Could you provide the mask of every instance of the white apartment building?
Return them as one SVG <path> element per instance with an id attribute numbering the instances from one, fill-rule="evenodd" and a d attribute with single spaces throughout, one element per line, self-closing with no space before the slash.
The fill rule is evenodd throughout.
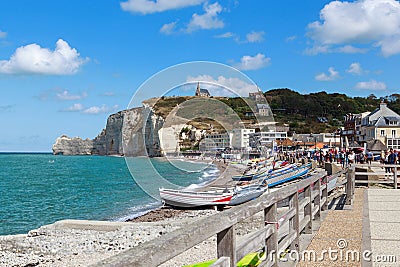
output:
<path id="1" fill-rule="evenodd" d="M 340 142 L 340 134 L 338 133 L 327 133 L 309 134 L 298 134 L 294 133 L 291 140 L 306 143 L 312 142 L 316 142 L 320 143 L 321 142 L 327 144 L 332 144 L 332 145 L 341 143 Z"/>
<path id="2" fill-rule="evenodd" d="M 248 148 L 250 145 L 249 138 L 250 134 L 254 134 L 256 130 L 252 129 L 234 129 L 232 132 L 232 141 L 231 145 L 233 149 L 237 149 L 239 150 Z"/>
<path id="3" fill-rule="evenodd" d="M 203 140 L 200 143 L 199 147 L 200 151 L 205 151 L 222 150 L 226 148 L 230 147 L 232 134 L 226 133 L 210 133 L 212 134 L 207 134 Z"/>
<path id="4" fill-rule="evenodd" d="M 287 132 L 278 132 L 270 131 L 268 132 L 258 132 L 251 134 L 250 135 L 250 140 L 249 138 L 250 145 L 252 148 L 256 148 L 262 146 L 267 147 L 271 147 L 273 146 L 273 142 L 277 140 L 285 140 L 287 137 Z"/>

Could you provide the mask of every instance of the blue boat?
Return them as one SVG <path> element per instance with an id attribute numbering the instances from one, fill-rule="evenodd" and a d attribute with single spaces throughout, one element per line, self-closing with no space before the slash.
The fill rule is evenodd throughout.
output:
<path id="1" fill-rule="evenodd" d="M 268 170 L 269 170 L 268 168 L 264 168 L 259 171 L 254 173 L 253 173 L 241 175 L 236 175 L 232 176 L 232 179 L 235 181 L 249 181 L 258 179 L 266 175 Z"/>
<path id="2" fill-rule="evenodd" d="M 310 171 L 311 165 L 312 164 L 308 164 L 306 165 L 299 166 L 295 165 L 292 165 L 287 168 L 281 170 L 270 172 L 272 173 L 268 174 L 266 178 L 264 178 L 264 183 L 266 183 L 269 187 L 273 187 L 280 184 L 299 178 L 306 175 Z"/>

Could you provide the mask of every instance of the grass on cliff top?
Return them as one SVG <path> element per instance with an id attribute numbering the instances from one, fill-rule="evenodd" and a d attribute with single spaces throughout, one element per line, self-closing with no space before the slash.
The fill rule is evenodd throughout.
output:
<path id="1" fill-rule="evenodd" d="M 179 106 L 176 112 L 177 116 L 190 120 L 190 124 L 199 129 L 205 129 L 210 128 L 210 125 L 216 130 L 221 128 L 230 129 L 241 127 L 239 124 L 249 125 L 255 123 L 255 118 L 246 116 L 246 112 L 252 111 L 243 99 L 239 98 L 214 97 L 208 98 L 188 96 L 183 96 L 179 97 L 164 97 L 152 100 L 152 106 L 156 114 L 165 118 L 172 112 L 175 107 Z"/>
<path id="2" fill-rule="evenodd" d="M 183 97 L 163 97 L 155 99 L 152 99 L 151 104 L 155 113 L 156 114 L 163 117 L 164 118 L 166 118 L 176 106 L 190 99 L 195 98 L 190 96 L 185 96 Z"/>

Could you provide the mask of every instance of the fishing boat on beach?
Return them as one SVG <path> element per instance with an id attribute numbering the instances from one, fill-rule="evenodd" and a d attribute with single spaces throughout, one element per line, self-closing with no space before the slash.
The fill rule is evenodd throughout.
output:
<path id="1" fill-rule="evenodd" d="M 311 164 L 298 166 L 294 164 L 293 165 L 289 165 L 281 169 L 276 170 L 262 176 L 256 184 L 251 184 L 239 187 L 236 187 L 234 191 L 235 193 L 228 205 L 236 205 L 241 204 L 256 198 L 262 195 L 269 187 L 273 187 L 280 184 L 296 179 L 300 178 L 308 174 L 310 170 Z"/>
<path id="2" fill-rule="evenodd" d="M 268 187 L 272 187 L 283 183 L 289 181 L 302 177 L 308 173 L 310 169 L 311 164 L 299 166 L 294 164 L 283 167 L 284 168 L 268 173 L 264 172 L 256 182 L 253 181 L 245 185 L 241 185 L 237 184 L 234 188 L 220 188 L 219 190 L 215 190 L 200 192 L 185 190 L 166 189 L 164 188 L 159 189 L 160 197 L 164 203 L 171 206 L 188 208 L 204 206 L 238 205 L 259 197 L 260 196 L 267 191 Z"/>
<path id="3" fill-rule="evenodd" d="M 160 196 L 163 202 L 171 206 L 180 207 L 186 207 L 186 208 L 203 206 L 207 206 L 228 205 L 234 195 L 234 191 L 223 192 L 225 191 L 220 192 L 216 191 L 198 192 L 180 190 L 160 188 L 159 190 Z"/>
<path id="4" fill-rule="evenodd" d="M 229 205 L 238 205 L 249 201 L 253 199 L 257 198 L 263 194 L 268 188 L 267 186 L 258 184 L 251 184 L 253 185 L 244 186 L 235 188 L 234 194 L 231 200 L 230 199 Z"/>
<path id="5" fill-rule="evenodd" d="M 311 168 L 311 164 L 303 165 L 297 166 L 299 165 L 294 164 L 292 165 L 286 166 L 285 168 L 278 170 L 276 170 L 270 173 L 264 178 L 264 182 L 269 185 L 268 186 L 268 187 L 272 187 L 292 180 L 300 178 L 306 175 L 307 175 Z"/>
<path id="6" fill-rule="evenodd" d="M 241 175 L 236 175 L 232 176 L 232 180 L 237 181 L 248 181 L 255 180 L 261 177 L 267 173 L 271 168 L 261 168 L 261 169 L 255 172 L 245 174 Z"/>
<path id="7" fill-rule="evenodd" d="M 249 181 L 256 180 L 260 178 L 265 176 L 267 174 L 276 169 L 284 168 L 289 163 L 286 161 L 278 161 L 276 162 L 272 159 L 265 159 L 267 160 L 260 161 L 259 160 L 258 165 L 253 165 L 251 166 L 255 168 L 253 169 L 247 169 L 244 174 L 238 175 L 234 175 L 231 180 L 238 181 Z"/>

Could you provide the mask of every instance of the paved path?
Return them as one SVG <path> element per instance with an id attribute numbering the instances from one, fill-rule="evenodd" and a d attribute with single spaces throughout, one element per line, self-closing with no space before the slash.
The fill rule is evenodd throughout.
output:
<path id="1" fill-rule="evenodd" d="M 300 262 L 299 266 L 400 266 L 400 190 L 388 189 L 369 189 L 357 188 L 355 191 L 354 201 L 352 207 L 344 206 L 338 206 L 333 210 L 329 210 L 326 217 L 306 250 L 315 252 L 316 257 L 307 259 Z"/>
<path id="2" fill-rule="evenodd" d="M 372 253 L 372 258 L 374 261 L 373 266 L 400 266 L 400 190 L 388 189 L 368 189 L 366 197 L 367 197 L 370 231 L 370 245 Z M 387 261 L 392 262 L 396 259 L 397 263 L 388 263 Z M 380 261 L 386 261 L 385 263 L 378 262 Z"/>
<path id="3" fill-rule="evenodd" d="M 309 245 L 306 250 L 310 252 L 311 257 L 307 258 L 300 262 L 299 266 L 361 266 L 361 261 L 356 257 L 352 260 L 353 251 L 359 254 L 362 249 L 363 223 L 363 215 L 364 189 L 356 189 L 354 198 L 353 209 L 343 209 L 343 206 L 337 205 L 335 210 L 330 210 L 321 225 L 321 226 Z"/>

